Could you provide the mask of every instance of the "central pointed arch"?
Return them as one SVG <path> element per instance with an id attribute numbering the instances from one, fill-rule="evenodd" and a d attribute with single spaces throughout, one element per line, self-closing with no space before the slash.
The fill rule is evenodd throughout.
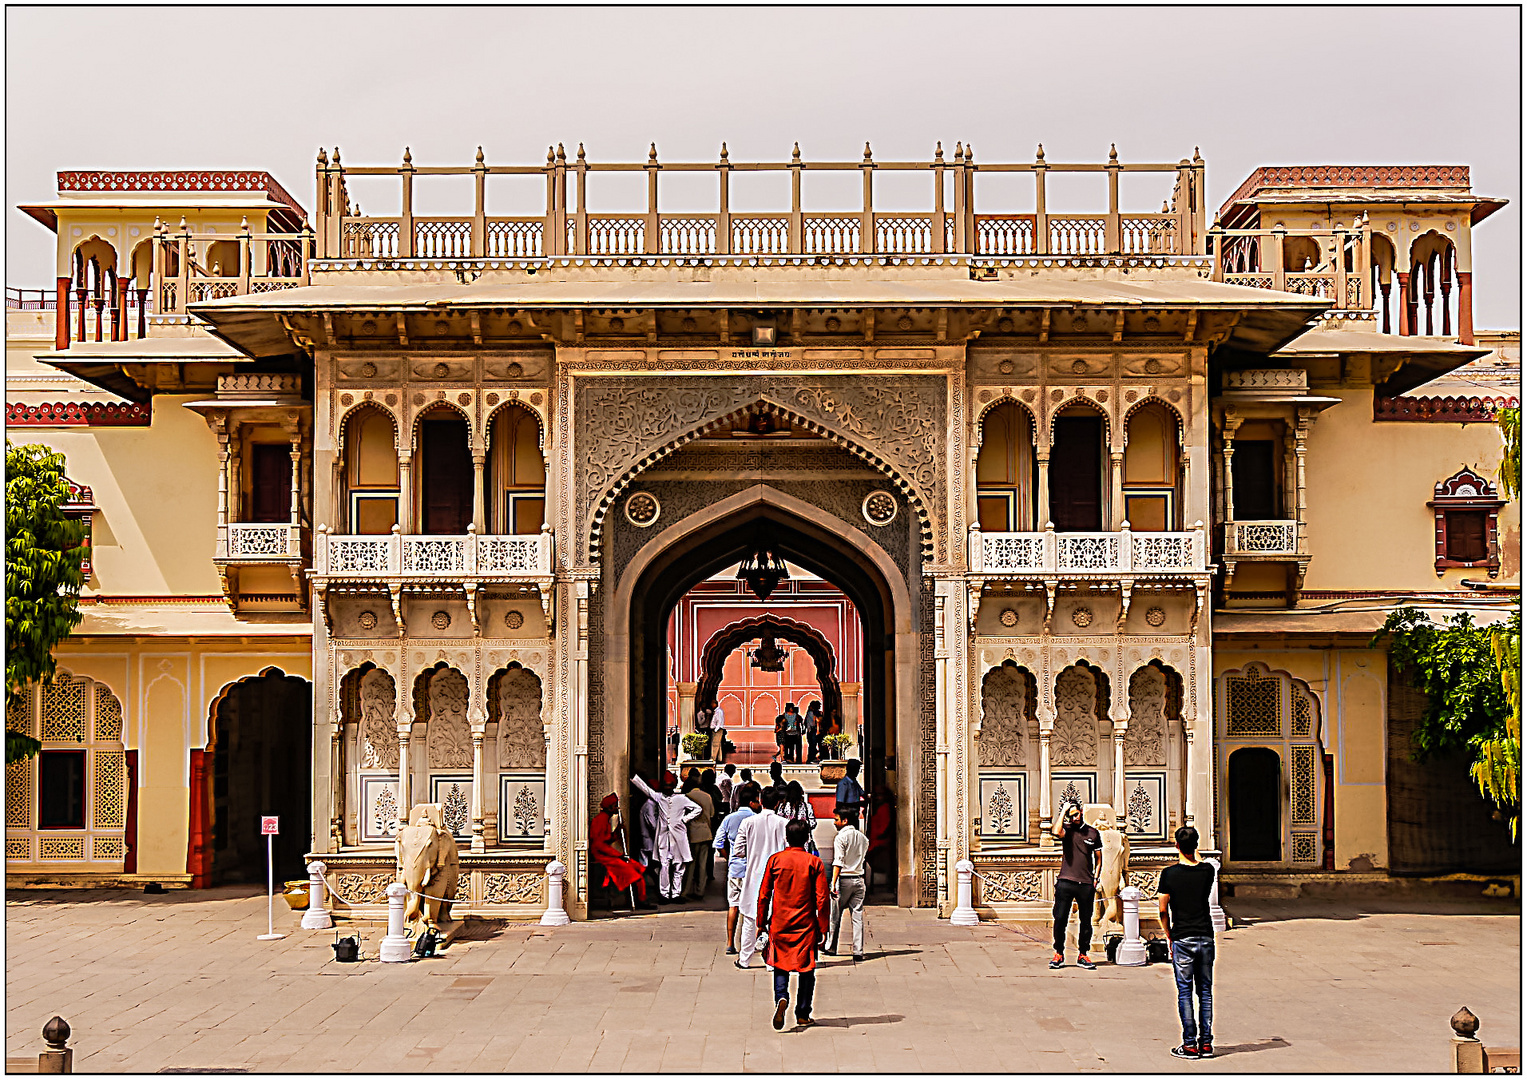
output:
<path id="1" fill-rule="evenodd" d="M 837 677 L 837 660 L 830 642 L 814 627 L 794 619 L 771 613 L 761 615 L 731 623 L 712 636 L 702 651 L 699 668 L 701 674 L 696 693 L 696 702 L 708 705 L 713 702 L 722 678 L 724 664 L 728 656 L 741 645 L 764 636 L 790 641 L 801 646 L 815 662 L 825 716 L 841 717 L 841 693 Z"/>

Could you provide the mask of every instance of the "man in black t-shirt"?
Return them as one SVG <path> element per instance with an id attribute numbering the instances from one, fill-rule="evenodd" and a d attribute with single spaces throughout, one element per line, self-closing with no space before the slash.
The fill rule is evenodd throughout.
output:
<path id="1" fill-rule="evenodd" d="M 1170 948 L 1178 994 L 1178 1006 L 1183 1032 L 1182 1045 L 1172 1047 L 1172 1055 L 1185 1058 L 1212 1058 L 1212 972 L 1215 954 L 1214 932 L 1209 901 L 1215 878 L 1215 866 L 1198 858 L 1199 835 L 1191 825 L 1177 829 L 1174 837 L 1179 853 L 1178 863 L 1162 870 L 1158 887 L 1158 905 L 1161 923 Z M 1193 1002 L 1195 988 L 1198 1000 L 1198 1019 L 1195 1025 Z"/>
<path id="2" fill-rule="evenodd" d="M 1092 971 L 1096 967 L 1089 957 L 1097 874 L 1101 860 L 1102 841 L 1098 830 L 1084 823 L 1080 804 L 1073 802 L 1064 804 L 1052 832 L 1062 840 L 1062 865 L 1055 887 L 1055 901 L 1052 913 L 1054 928 L 1054 955 L 1049 965 L 1051 969 L 1063 968 L 1065 939 L 1072 905 L 1078 906 L 1078 966 Z"/>

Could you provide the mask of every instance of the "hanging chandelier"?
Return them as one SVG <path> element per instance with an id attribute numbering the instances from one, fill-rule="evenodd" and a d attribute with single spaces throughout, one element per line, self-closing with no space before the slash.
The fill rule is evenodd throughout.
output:
<path id="1" fill-rule="evenodd" d="M 737 579 L 746 581 L 751 591 L 762 601 L 767 599 L 781 582 L 789 580 L 790 576 L 784 559 L 779 555 L 766 537 L 761 536 L 750 554 L 745 557 L 739 567 Z"/>

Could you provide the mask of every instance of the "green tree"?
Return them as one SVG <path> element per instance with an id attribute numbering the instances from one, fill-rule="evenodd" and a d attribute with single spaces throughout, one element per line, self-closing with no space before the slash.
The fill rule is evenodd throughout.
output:
<path id="1" fill-rule="evenodd" d="M 1441 625 L 1433 624 L 1419 609 L 1404 607 L 1392 612 L 1372 643 L 1388 645 L 1391 663 L 1427 696 L 1427 710 L 1412 736 L 1415 759 L 1423 762 L 1442 751 L 1462 751 L 1470 755 L 1470 772 L 1483 795 L 1511 820 L 1512 835 L 1516 836 L 1516 811 L 1520 804 L 1520 699 L 1516 668 L 1520 656 L 1521 612 L 1516 610 L 1509 621 L 1497 627 L 1476 627 L 1467 611 L 1458 613 Z"/>
<path id="2" fill-rule="evenodd" d="M 84 524 L 65 515 L 62 508 L 68 496 L 64 457 L 40 445 L 14 446 L 6 442 L 6 712 L 12 716 L 21 706 L 23 693 L 31 683 L 52 676 L 57 666 L 51 651 L 79 624 L 78 597 L 85 578 L 82 571 Z M 32 736 L 7 729 L 6 763 L 33 756 L 41 746 Z"/>
<path id="3" fill-rule="evenodd" d="M 1504 443 L 1502 460 L 1498 472 L 1501 489 L 1507 499 L 1519 499 L 1521 491 L 1521 409 L 1517 407 L 1500 409 L 1497 414 L 1497 423 Z"/>

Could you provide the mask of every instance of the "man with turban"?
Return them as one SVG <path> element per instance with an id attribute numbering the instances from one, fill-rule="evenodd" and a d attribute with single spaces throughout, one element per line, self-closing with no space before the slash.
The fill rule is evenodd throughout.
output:
<path id="1" fill-rule="evenodd" d="M 619 828 L 619 801 L 616 794 L 611 793 L 601 801 L 600 810 L 591 823 L 589 833 L 590 853 L 595 865 L 603 870 L 605 883 L 622 895 L 634 887 L 634 908 L 651 910 L 656 906 L 647 902 L 643 863 L 627 857 L 614 841 L 615 833 Z"/>
<path id="2" fill-rule="evenodd" d="M 662 774 L 661 791 L 655 791 L 638 775 L 633 776 L 632 783 L 656 803 L 658 820 L 655 852 L 659 866 L 659 903 L 680 902 L 685 868 L 692 858 L 687 822 L 702 813 L 702 808 L 686 796 L 675 792 L 677 777 L 669 770 Z"/>

